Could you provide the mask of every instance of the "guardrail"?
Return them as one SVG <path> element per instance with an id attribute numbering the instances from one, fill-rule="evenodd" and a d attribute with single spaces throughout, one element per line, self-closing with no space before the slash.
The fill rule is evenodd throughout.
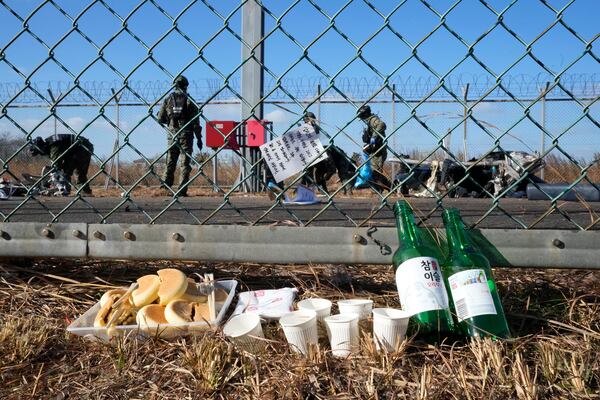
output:
<path id="1" fill-rule="evenodd" d="M 191 225 L 73 224 L 1 223 L 0 228 L 0 257 L 38 257 L 128 259 L 142 260 L 151 259 L 190 260 L 289 264 L 333 263 L 356 264 L 379 264 L 391 266 L 393 253 L 398 246 L 397 234 L 394 228 L 272 227 L 250 227 L 230 225 L 195 226 Z M 597 245 L 600 239 L 600 231 L 524 230 L 482 229 L 471 232 L 475 242 L 488 258 L 494 267 L 567 268 L 600 269 L 600 249 Z M 443 233 L 433 230 L 434 235 L 441 235 L 443 247 Z"/>

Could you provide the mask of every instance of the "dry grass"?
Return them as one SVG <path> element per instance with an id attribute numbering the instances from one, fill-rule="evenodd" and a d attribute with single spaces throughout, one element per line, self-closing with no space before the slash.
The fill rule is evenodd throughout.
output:
<path id="1" fill-rule="evenodd" d="M 272 342 L 266 355 L 258 357 L 240 353 L 217 333 L 169 342 L 156 339 L 140 341 L 132 337 L 117 339 L 107 344 L 69 336 L 64 329 L 68 323 L 95 302 L 108 285 L 123 285 L 142 274 L 174 263 L 45 260 L 41 262 L 23 260 L 0 263 L 0 398 L 13 399 L 31 398 L 200 399 L 211 398 L 234 399 L 356 399 L 521 399 L 554 398 L 596 399 L 600 394 L 600 272 L 568 271 L 497 270 L 496 275 L 515 340 L 505 342 L 477 341 L 436 347 L 413 341 L 407 342 L 397 354 L 377 354 L 369 341 L 364 341 L 361 352 L 347 360 L 333 358 L 323 342 L 320 351 L 305 359 L 290 353 L 276 324 L 265 327 Z M 355 296 L 370 296 L 378 306 L 398 306 L 393 273 L 384 267 L 315 265 L 303 266 L 211 265 L 192 262 L 175 264 L 187 273 L 215 271 L 218 277 L 239 279 L 241 289 L 292 286 L 300 288 L 300 297 L 321 296 L 333 299 Z"/>
<path id="2" fill-rule="evenodd" d="M 563 157 L 558 157 L 554 155 L 550 155 L 545 158 L 546 164 L 544 171 L 545 173 L 545 180 L 552 183 L 573 182 L 582 175 L 582 169 L 591 164 L 590 168 L 586 173 L 587 180 L 585 179 L 580 183 L 587 184 L 590 182 L 598 184 L 600 181 L 600 154 L 595 156 L 595 157 L 593 162 L 579 161 L 580 167 Z"/>

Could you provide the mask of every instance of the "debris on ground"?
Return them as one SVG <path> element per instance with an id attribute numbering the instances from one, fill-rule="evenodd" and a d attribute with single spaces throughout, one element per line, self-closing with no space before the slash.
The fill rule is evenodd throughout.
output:
<path id="1" fill-rule="evenodd" d="M 277 323 L 264 324 L 265 336 L 270 338 L 266 353 L 256 356 L 240 351 L 219 332 L 180 338 L 169 341 L 158 338 L 139 340 L 133 337 L 117 338 L 109 343 L 91 341 L 66 333 L 66 326 L 100 300 L 101 294 L 116 287 L 125 287 L 139 277 L 166 268 L 178 268 L 187 275 L 213 273 L 219 279 L 238 280 L 238 292 L 267 288 L 297 287 L 299 298 L 320 297 L 332 300 L 357 297 L 371 298 L 376 307 L 400 307 L 393 272 L 382 266 L 211 264 L 195 262 L 148 262 L 81 260 L 31 260 L 0 261 L 0 399 L 40 398 L 103 398 L 202 399 L 206 398 L 277 399 L 335 398 L 340 399 L 533 399 L 538 398 L 591 399 L 600 396 L 600 271 L 508 269 L 495 270 L 495 277 L 514 339 L 506 341 L 464 341 L 453 345 L 431 346 L 410 339 L 397 353 L 378 353 L 371 342 L 361 343 L 361 351 L 347 359 L 335 357 L 324 349 L 307 358 L 291 352 Z"/>

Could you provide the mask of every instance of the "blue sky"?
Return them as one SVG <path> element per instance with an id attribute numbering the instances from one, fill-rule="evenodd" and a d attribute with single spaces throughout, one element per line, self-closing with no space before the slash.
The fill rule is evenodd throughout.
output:
<path id="1" fill-rule="evenodd" d="M 240 74 L 236 70 L 240 62 L 241 13 L 238 1 L 131 1 L 127 0 L 96 2 L 73 0 L 55 0 L 63 12 L 47 2 L 27 20 L 29 29 L 45 42 L 61 65 L 51 61 L 43 64 L 50 51 L 27 33 L 6 46 L 22 29 L 23 24 L 7 7 L 25 19 L 44 2 L 29 0 L 0 1 L 0 48 L 5 49 L 5 59 L 33 82 L 72 81 L 75 75 L 82 81 L 152 81 L 169 80 L 187 66 L 185 75 L 199 82 Z M 270 75 L 289 78 L 339 75 L 345 77 L 412 77 L 430 78 L 435 75 L 414 58 L 410 47 L 420 43 L 416 53 L 435 73 L 444 74 L 453 67 L 452 74 L 489 74 L 471 58 L 457 65 L 466 55 L 468 48 L 443 27 L 428 36 L 440 22 L 439 14 L 447 13 L 445 23 L 469 45 L 494 26 L 497 17 L 479 1 L 467 0 L 460 2 L 445 0 L 429 1 L 434 11 L 418 0 L 396 1 L 290 1 L 272 0 L 263 2 L 267 10 L 265 31 L 271 32 L 278 21 L 285 32 L 277 30 L 265 41 L 265 63 Z M 502 27 L 496 27 L 474 47 L 474 53 L 496 76 L 510 67 L 509 75 L 548 73 L 529 57 L 519 60 L 527 45 L 533 42 L 532 53 L 554 74 L 568 67 L 567 73 L 600 74 L 598 62 L 588 54 L 571 65 L 585 50 L 585 43 L 597 37 L 600 0 L 546 0 L 546 4 L 558 10 L 571 3 L 563 13 L 563 21 L 579 35 L 580 40 L 559 24 L 552 27 L 557 15 L 539 0 L 496 0 L 485 3 L 498 12 L 509 6 L 502 20 L 526 45 L 522 44 Z M 148 114 L 148 108 L 122 108 L 122 126 L 131 136 L 132 144 L 150 157 L 164 147 L 164 131 L 150 119 L 137 126 Z M 416 149 L 427 151 L 436 146 L 436 140 L 416 122 L 410 120 L 410 107 L 398 104 L 395 111 L 397 124 L 408 121 L 396 134 L 396 146 L 401 152 Z M 568 131 L 561 146 L 578 157 L 590 158 L 600 147 L 598 127 L 584 120 Z M 510 129 L 523 114 L 523 109 L 513 105 L 485 103 L 474 108 L 475 116 L 503 130 Z M 457 124 L 456 115 L 463 110 L 455 105 L 422 105 L 416 113 L 425 117 L 432 129 L 440 134 Z M 556 135 L 580 117 L 581 107 L 557 103 L 548 108 L 548 129 Z M 539 148 L 539 131 L 531 122 L 523 121 L 512 128 L 502 145 L 523 150 L 522 140 L 535 150 Z M 326 130 L 333 134 L 353 118 L 354 108 L 350 105 L 322 105 L 321 114 Z M 95 143 L 99 154 L 108 154 L 114 139 L 114 128 L 101 119 L 83 131 Z M 59 116 L 79 132 L 99 112 L 97 108 L 62 109 Z M 11 110 L 9 115 L 29 131 L 48 115 L 48 110 Z M 266 116 L 275 121 L 275 130 L 279 135 L 291 126 L 298 117 L 268 104 L 265 108 Z M 473 154 L 479 154 L 494 144 L 479 128 L 470 122 L 469 141 Z M 209 119 L 239 119 L 239 106 L 205 106 L 204 118 Z M 24 82 L 23 76 L 13 70 L 7 62 L 0 61 L 0 75 L 3 82 Z M 391 128 L 391 105 L 374 105 L 375 109 Z M 336 142 L 350 152 L 358 149 L 341 133 Z M 44 136 L 52 130 L 52 121 L 48 120 L 33 133 Z M 361 125 L 355 120 L 345 132 L 358 139 Z M 74 19 L 85 10 L 76 23 L 87 39 L 76 32 L 67 35 L 74 23 L 64 12 Z M 168 33 L 176 17 L 187 7 L 187 11 L 176 21 L 185 38 L 177 32 Z M 14 131 L 14 126 L 0 117 L 0 131 Z M 453 147 L 461 146 L 462 127 L 453 136 Z M 308 45 L 307 55 L 319 68 L 304 60 L 295 65 Z M 370 65 L 355 59 L 357 45 Z M 98 46 L 105 59 L 118 73 L 101 61 L 92 62 L 98 57 Z M 332 29 L 319 37 L 331 23 L 333 14 L 335 26 L 346 38 Z M 600 120 L 600 106 L 591 106 L 590 114 Z M 134 151 L 125 149 L 121 158 L 138 158 Z M 541 108 L 537 105 L 532 108 L 532 116 L 539 118 Z M 592 50 L 599 57 L 598 40 L 594 40 Z M 292 105 L 288 109 L 301 114 L 303 108 Z M 387 28 L 379 31 L 386 20 L 396 33 Z M 114 120 L 114 110 L 107 110 L 106 116 Z M 125 18 L 127 28 L 135 37 L 122 30 Z M 150 48 L 153 60 L 144 61 Z"/>

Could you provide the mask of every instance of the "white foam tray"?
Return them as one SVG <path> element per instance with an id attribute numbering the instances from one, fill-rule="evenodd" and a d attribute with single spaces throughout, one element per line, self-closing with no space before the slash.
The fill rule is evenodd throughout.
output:
<path id="1" fill-rule="evenodd" d="M 129 334 L 135 332 L 134 334 L 145 337 L 159 334 L 161 337 L 170 338 L 196 332 L 200 332 L 218 327 L 223 320 L 234 298 L 237 285 L 237 280 L 225 280 L 216 282 L 215 286 L 220 287 L 227 291 L 228 295 L 224 303 L 217 316 L 214 320 L 206 322 L 205 321 L 182 324 L 170 324 L 160 325 L 158 331 L 149 332 L 140 330 L 138 325 L 119 325 L 114 327 L 109 335 L 107 328 L 100 328 L 94 327 L 94 320 L 100 308 L 100 302 L 97 303 L 69 325 L 67 331 L 76 335 L 83 336 L 91 336 L 107 342 L 112 336 Z"/>

